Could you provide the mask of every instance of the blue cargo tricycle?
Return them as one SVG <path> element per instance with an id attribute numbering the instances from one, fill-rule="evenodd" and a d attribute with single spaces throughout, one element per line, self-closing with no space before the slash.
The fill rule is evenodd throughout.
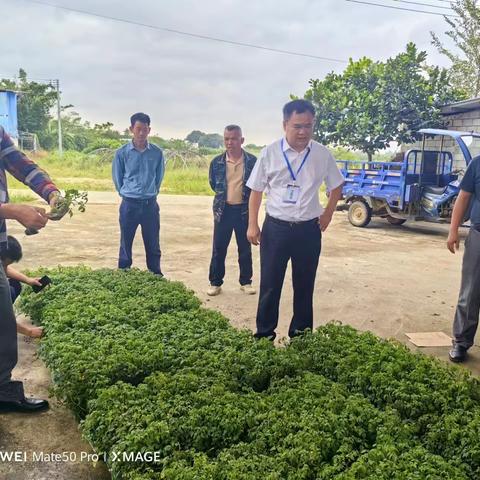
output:
<path id="1" fill-rule="evenodd" d="M 345 179 L 342 193 L 344 202 L 339 208 L 347 210 L 350 223 L 357 227 L 366 227 L 373 216 L 385 218 L 390 224 L 400 225 L 409 220 L 446 223 L 450 221 L 454 203 L 459 192 L 460 179 L 472 158 L 470 147 L 473 142 L 476 149 L 480 144 L 480 133 L 464 132 L 436 129 L 423 129 L 418 132 L 422 134 L 421 149 L 411 149 L 400 155 L 399 161 L 379 162 L 362 162 L 337 160 L 338 165 Z M 454 165 L 454 156 L 455 150 L 459 155 L 462 163 Z M 444 148 L 450 137 L 453 148 Z M 434 148 L 426 149 L 427 144 L 433 143 Z"/>

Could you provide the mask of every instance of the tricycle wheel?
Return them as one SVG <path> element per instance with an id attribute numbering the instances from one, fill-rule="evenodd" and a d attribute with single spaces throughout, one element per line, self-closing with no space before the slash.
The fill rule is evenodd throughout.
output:
<path id="1" fill-rule="evenodd" d="M 353 226 L 360 227 L 364 227 L 370 223 L 372 213 L 371 209 L 367 203 L 361 200 L 356 200 L 350 204 L 348 212 L 348 218 L 350 222 Z"/>
<path id="2" fill-rule="evenodd" d="M 390 216 L 391 215 L 387 215 L 386 218 L 388 222 L 392 225 L 396 225 L 398 226 L 404 224 L 406 221 L 406 219 L 402 219 Z"/>

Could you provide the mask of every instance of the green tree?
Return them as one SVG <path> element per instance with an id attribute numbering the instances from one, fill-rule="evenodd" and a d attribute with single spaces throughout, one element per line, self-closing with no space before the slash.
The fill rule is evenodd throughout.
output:
<path id="1" fill-rule="evenodd" d="M 103 138 L 114 139 L 120 139 L 121 135 L 120 132 L 117 131 L 113 129 L 113 123 L 109 122 L 104 122 L 106 123 L 99 124 L 95 124 L 93 129 L 96 134 Z"/>
<path id="2" fill-rule="evenodd" d="M 51 116 L 50 112 L 56 101 L 56 90 L 52 84 L 44 83 L 38 83 L 34 81 L 29 81 L 26 72 L 20 68 L 18 80 L 16 81 L 5 79 L 0 79 L 0 87 L 19 91 L 20 93 L 18 104 L 18 127 L 20 131 L 38 134 L 41 144 L 48 127 Z"/>
<path id="3" fill-rule="evenodd" d="M 195 143 L 198 144 L 200 139 L 205 136 L 205 133 L 202 132 L 198 130 L 195 130 L 191 132 L 186 136 L 185 140 L 191 143 Z"/>
<path id="4" fill-rule="evenodd" d="M 102 124 L 96 124 L 92 128 L 89 122 L 82 120 L 78 113 L 72 111 L 63 114 L 61 119 L 62 125 L 63 145 L 66 150 L 82 151 L 88 153 L 102 148 L 115 149 L 119 147 L 125 142 L 121 140 L 121 134 L 117 131 L 113 129 L 113 125 L 110 121 Z M 56 148 L 58 136 L 58 123 L 56 119 L 51 119 L 48 124 L 47 128 L 43 135 L 42 147 L 47 150 Z"/>
<path id="5" fill-rule="evenodd" d="M 349 64 L 342 74 L 329 73 L 324 80 L 312 79 L 305 95 L 317 108 L 317 117 L 314 134 L 317 140 L 325 144 L 349 147 L 365 152 L 370 160 L 375 152 L 386 148 L 393 142 L 413 142 L 419 129 L 424 127 L 441 126 L 440 105 L 463 98 L 461 92 L 450 86 L 447 70 L 426 65 L 426 53 L 418 51 L 414 43 L 408 43 L 406 51 L 384 62 L 363 58 L 357 61 L 350 60 Z"/>
<path id="6" fill-rule="evenodd" d="M 205 135 L 199 139 L 198 144 L 201 147 L 214 148 L 212 149 L 220 148 L 223 144 L 223 136 L 222 136 L 218 134 L 207 134 Z"/>
<path id="7" fill-rule="evenodd" d="M 478 0 L 452 0 L 451 7 L 458 18 L 444 17 L 450 28 L 444 34 L 451 39 L 458 50 L 454 51 L 446 47 L 435 33 L 431 31 L 432 42 L 437 48 L 439 52 L 446 56 L 452 62 L 451 71 L 452 81 L 457 87 L 462 89 L 468 96 L 473 97 L 480 95 L 480 8 Z"/>
<path id="8" fill-rule="evenodd" d="M 216 134 L 207 134 L 198 130 L 194 130 L 187 135 L 185 139 L 187 142 L 198 144 L 199 147 L 203 147 L 216 149 L 223 146 L 223 136 Z"/>
<path id="9" fill-rule="evenodd" d="M 80 151 L 84 148 L 80 146 L 79 147 L 77 135 L 71 127 L 72 122 L 69 117 L 62 117 L 62 138 L 63 148 L 66 150 L 75 150 Z M 54 150 L 58 145 L 58 121 L 55 119 L 51 119 L 48 123 L 46 130 L 42 134 L 42 140 L 41 145 L 44 150 Z M 85 138 L 84 145 L 88 144 Z"/>

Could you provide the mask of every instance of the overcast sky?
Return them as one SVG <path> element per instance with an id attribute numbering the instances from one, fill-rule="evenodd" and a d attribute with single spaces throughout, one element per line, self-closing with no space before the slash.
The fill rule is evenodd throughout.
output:
<path id="1" fill-rule="evenodd" d="M 152 131 L 165 138 L 183 138 L 193 129 L 221 133 L 225 124 L 236 123 L 242 125 L 247 143 L 268 144 L 281 134 L 281 109 L 291 94 L 302 96 L 311 78 L 321 78 L 332 70 L 341 72 L 346 64 L 276 53 L 184 36 L 66 11 L 21 0 L 0 0 L 2 15 L 0 77 L 12 77 L 21 66 L 33 78 L 60 78 L 63 104 L 72 104 L 81 117 L 95 123 L 110 121 L 121 131 L 128 125 L 129 116 L 136 111 L 145 111 L 152 116 Z M 429 54 L 429 62 L 444 65 L 445 61 L 431 45 L 430 29 L 442 34 L 447 28 L 443 17 L 357 4 L 341 0 L 223 0 L 211 1 L 173 0 L 45 0 L 49 3 L 162 27 L 241 42 L 344 60 L 366 56 L 376 59 L 385 59 L 402 51 L 408 41 L 412 41 Z M 400 6 L 399 2 L 388 0 L 371 0 L 372 2 Z M 449 5 L 438 0 L 421 0 L 436 5 Z M 404 4 L 405 7 L 435 9 Z"/>

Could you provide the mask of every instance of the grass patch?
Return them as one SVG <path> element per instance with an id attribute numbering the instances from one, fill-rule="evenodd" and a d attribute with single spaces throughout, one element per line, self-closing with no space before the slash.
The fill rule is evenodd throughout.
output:
<path id="1" fill-rule="evenodd" d="M 57 153 L 42 152 L 30 156 L 38 165 L 48 173 L 56 185 L 62 189 L 76 189 L 82 191 L 116 191 L 111 177 L 111 162 L 113 154 L 107 153 L 99 155 L 88 154 L 71 151 L 66 151 L 62 157 Z M 161 193 L 168 194 L 193 195 L 202 195 L 213 196 L 208 180 L 208 167 L 191 166 L 186 168 L 178 167 L 173 168 L 167 164 L 165 176 L 161 188 Z M 10 176 L 8 180 L 9 189 L 18 189 L 29 190 L 27 186 Z M 320 198 L 323 204 L 327 203 L 324 186 L 321 187 Z M 35 200 L 31 195 L 29 200 L 20 200 L 16 203 Z M 14 197 L 21 198 L 18 193 Z"/>
<path id="2" fill-rule="evenodd" d="M 213 195 L 208 179 L 208 169 L 192 168 L 180 169 L 167 170 L 165 176 L 161 189 L 161 193 L 172 194 L 199 195 Z"/>
<path id="3" fill-rule="evenodd" d="M 57 152 L 41 152 L 29 155 L 30 158 L 49 174 L 53 181 L 62 189 L 71 189 L 101 191 L 114 190 L 113 183 L 111 179 L 111 160 L 110 155 L 93 155 L 70 151 L 66 151 L 62 157 Z M 11 176 L 8 179 L 9 188 L 14 189 L 29 189 L 25 185 Z"/>
<path id="4" fill-rule="evenodd" d="M 9 202 L 12 203 L 22 204 L 31 202 L 36 201 L 36 197 L 27 193 L 15 193 L 9 195 Z"/>
<path id="5" fill-rule="evenodd" d="M 115 191 L 111 175 L 111 165 L 112 155 L 95 155 L 68 151 L 61 157 L 56 153 L 40 152 L 29 157 L 48 173 L 56 185 L 62 189 L 74 189 L 90 191 Z M 166 172 L 160 192 L 170 194 L 201 195 L 212 195 L 208 180 L 208 168 L 193 167 L 183 168 L 171 168 L 167 167 Z M 27 186 L 10 176 L 8 180 L 9 189 L 23 189 L 28 190 Z"/>

